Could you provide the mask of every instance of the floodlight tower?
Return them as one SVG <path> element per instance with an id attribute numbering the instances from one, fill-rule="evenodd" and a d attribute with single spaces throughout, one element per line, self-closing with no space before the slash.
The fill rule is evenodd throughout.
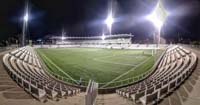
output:
<path id="1" fill-rule="evenodd" d="M 105 36 L 103 32 L 101 39 L 104 40 L 105 40 Z"/>
<path id="2" fill-rule="evenodd" d="M 105 21 L 106 24 L 108 28 L 110 36 L 112 33 L 112 25 L 114 21 L 113 17 L 112 16 L 112 12 L 111 15 L 110 13 Z"/>
<path id="3" fill-rule="evenodd" d="M 156 33 L 158 36 L 157 35 L 158 39 L 157 44 L 160 44 L 160 33 L 163 25 L 168 15 L 168 13 L 165 9 L 161 2 L 161 0 L 159 0 L 155 8 L 151 14 L 146 17 L 147 19 L 147 20 L 151 21 L 154 25 L 156 30 Z"/>
<path id="4" fill-rule="evenodd" d="M 112 1 L 111 4 L 109 11 L 108 12 L 107 20 L 106 18 L 105 23 L 106 24 L 109 31 L 110 36 L 112 33 L 112 25 L 114 22 L 113 14 L 112 7 Z"/>
<path id="5" fill-rule="evenodd" d="M 64 28 L 62 30 L 62 34 L 61 38 L 62 42 L 63 43 L 65 39 L 65 33 L 66 35 Z"/>
<path id="6" fill-rule="evenodd" d="M 29 18 L 29 12 L 28 1 L 26 1 L 24 15 L 23 19 L 23 23 L 22 36 L 22 46 L 25 46 L 25 43 L 26 39 L 25 39 L 27 31 L 28 24 Z"/>

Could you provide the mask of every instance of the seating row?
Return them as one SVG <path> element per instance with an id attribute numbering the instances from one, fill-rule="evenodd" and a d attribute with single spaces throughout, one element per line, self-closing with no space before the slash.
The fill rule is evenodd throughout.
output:
<path id="1" fill-rule="evenodd" d="M 189 76 L 194 69 L 197 63 L 197 56 L 192 52 L 182 47 L 178 46 L 175 46 L 168 48 L 165 52 L 154 73 L 147 78 L 140 82 L 134 84 L 130 86 L 122 88 L 116 90 L 116 93 L 126 98 L 131 99 L 136 103 L 141 102 L 143 105 L 150 104 L 157 102 L 172 92 L 183 83 L 185 79 Z"/>
<path id="2" fill-rule="evenodd" d="M 43 101 L 47 99 L 47 98 L 55 100 L 56 99 L 65 97 L 66 98 L 68 96 L 72 96 L 77 94 L 80 93 L 81 90 L 78 88 L 64 83 L 57 80 L 53 78 L 47 74 L 46 73 L 41 65 L 41 64 L 37 55 L 33 48 L 26 46 L 27 47 L 20 48 L 9 53 L 4 55 L 3 60 L 4 66 L 6 67 L 9 74 L 13 80 L 27 92 L 37 99 Z"/>

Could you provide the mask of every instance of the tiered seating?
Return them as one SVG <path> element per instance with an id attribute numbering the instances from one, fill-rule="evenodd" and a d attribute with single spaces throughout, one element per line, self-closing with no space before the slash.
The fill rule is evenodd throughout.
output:
<path id="1" fill-rule="evenodd" d="M 197 58 L 195 54 L 183 48 L 178 46 L 174 46 L 167 49 L 161 60 L 158 65 L 155 71 L 152 75 L 140 82 L 130 86 L 116 90 L 117 94 L 118 94 L 124 97 L 132 99 L 135 103 L 141 102 L 141 103 L 145 105 L 151 103 L 157 102 L 163 98 L 168 94 L 172 92 L 183 83 L 185 79 L 189 76 L 195 67 L 197 62 Z"/>
<path id="2" fill-rule="evenodd" d="M 46 74 L 42 67 L 37 55 L 36 54 L 34 50 L 30 47 L 25 47 L 18 49 L 9 53 L 10 54 L 5 54 L 3 58 L 4 66 L 7 68 L 8 72 L 13 80 L 14 80 L 26 91 L 32 95 L 32 96 L 41 101 L 46 100 L 47 97 L 51 99 L 55 99 L 75 95 L 79 93 L 80 91 L 80 89 L 60 82 Z"/>

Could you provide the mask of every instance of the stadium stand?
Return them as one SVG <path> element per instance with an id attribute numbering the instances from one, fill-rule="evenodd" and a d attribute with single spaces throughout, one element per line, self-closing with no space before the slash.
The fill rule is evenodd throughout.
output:
<path id="1" fill-rule="evenodd" d="M 28 93 L 32 95 L 35 98 L 41 101 L 43 101 L 47 99 L 48 98 L 54 100 L 65 97 L 65 98 L 68 96 L 72 96 L 77 94 L 80 93 L 81 90 L 79 88 L 71 86 L 72 85 L 65 84 L 62 82 L 60 82 L 53 78 L 48 75 L 44 70 L 40 62 L 36 53 L 32 48 L 27 46 L 28 47 L 23 47 L 13 51 L 4 55 L 3 60 L 4 65 L 7 69 L 7 71 L 11 78 L 21 87 Z"/>
<path id="2" fill-rule="evenodd" d="M 163 58 L 160 62 L 154 73 L 150 76 L 144 80 L 133 85 L 123 88 L 116 90 L 116 93 L 122 96 L 132 100 L 136 103 L 140 102 L 144 105 L 151 103 L 156 103 L 158 102 L 169 94 L 171 93 L 178 87 L 187 79 L 194 69 L 197 63 L 197 56 L 192 52 L 179 46 L 173 46 L 175 47 L 170 47 L 167 49 Z"/>
<path id="3" fill-rule="evenodd" d="M 122 88 L 115 90 L 118 95 L 113 94 L 106 96 L 100 94 L 97 100 L 98 104 L 99 105 L 102 103 L 106 104 L 107 102 L 110 105 L 115 103 L 113 100 L 120 102 L 116 105 L 121 105 L 127 102 L 130 104 L 137 105 L 142 103 L 143 105 L 150 104 L 154 104 L 164 99 L 164 100 L 161 104 L 165 103 L 167 105 L 175 105 L 173 104 L 182 105 L 180 104 L 186 105 L 185 103 L 183 104 L 183 100 L 187 99 L 188 100 L 185 102 L 196 103 L 186 95 L 185 97 L 183 90 L 187 90 L 185 91 L 192 96 L 197 89 L 195 87 L 192 91 L 188 85 L 188 77 L 191 82 L 189 85 L 197 86 L 193 83 L 190 75 L 192 74 L 192 78 L 194 78 L 194 73 L 192 73 L 197 64 L 197 56 L 191 51 L 180 46 L 171 46 L 165 51 L 164 55 L 153 73 L 142 81 L 140 81 L 132 85 Z M 4 55 L 3 59 L 3 63 L 8 73 L 13 80 L 22 88 L 28 93 L 35 98 L 41 101 L 43 101 L 48 98 L 52 100 L 52 101 L 56 100 L 60 98 L 67 98 L 67 96 L 72 96 L 76 95 L 80 93 L 80 89 L 76 87 L 66 84 L 55 79 L 50 76 L 44 71 L 43 66 L 40 62 L 40 60 L 35 52 L 32 47 L 25 46 L 27 47 L 20 48 L 13 51 Z M 124 98 L 133 101 L 134 103 L 124 100 Z M 82 100 L 78 105 L 85 102 Z M 105 100 L 107 96 L 109 101 Z"/>

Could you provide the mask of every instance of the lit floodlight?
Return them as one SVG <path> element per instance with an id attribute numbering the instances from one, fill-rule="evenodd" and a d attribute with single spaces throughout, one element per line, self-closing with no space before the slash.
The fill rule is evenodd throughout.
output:
<path id="1" fill-rule="evenodd" d="M 63 35 L 61 38 L 62 42 L 65 38 Z"/>
<path id="2" fill-rule="evenodd" d="M 27 12 L 24 17 L 24 21 L 27 22 L 29 18 L 29 16 Z"/>
<path id="3" fill-rule="evenodd" d="M 152 22 L 159 31 L 162 27 L 167 17 L 168 13 L 167 12 L 164 8 L 160 1 L 159 1 L 156 6 L 154 10 L 151 14 L 146 17 L 147 19 L 148 20 Z"/>
<path id="4" fill-rule="evenodd" d="M 112 30 L 112 25 L 114 22 L 114 18 L 113 20 L 112 14 L 109 14 L 109 15 L 105 21 L 105 23 L 107 26 L 110 32 L 110 35 Z"/>
<path id="5" fill-rule="evenodd" d="M 61 39 L 63 42 L 66 38 L 65 37 L 66 33 L 63 27 L 62 32 L 61 36 L 62 34 Z"/>
<path id="6" fill-rule="evenodd" d="M 146 17 L 146 19 L 152 22 L 157 29 L 158 39 L 158 44 L 160 44 L 160 38 L 161 40 L 160 36 L 160 32 L 163 25 L 169 13 L 167 12 L 161 2 L 161 0 L 159 0 L 155 8 L 151 14 Z"/>
<path id="7" fill-rule="evenodd" d="M 105 40 L 105 35 L 103 34 L 101 38 L 103 40 Z"/>
<path id="8" fill-rule="evenodd" d="M 111 27 L 114 21 L 114 20 L 112 16 L 113 15 L 109 15 L 105 21 L 105 22 L 109 28 L 110 27 Z"/>
<path id="9" fill-rule="evenodd" d="M 25 45 L 26 38 L 25 40 L 26 37 L 25 37 L 27 33 L 28 22 L 29 18 L 29 13 L 28 0 L 25 5 L 25 8 L 23 20 L 23 24 L 22 33 L 23 31 L 22 36 L 22 46 L 26 46 Z"/>
<path id="10" fill-rule="evenodd" d="M 156 28 L 161 29 L 161 27 L 162 27 L 164 22 L 158 19 L 158 18 L 155 12 L 153 12 L 153 13 L 147 16 L 147 19 L 152 22 L 155 26 Z"/>

